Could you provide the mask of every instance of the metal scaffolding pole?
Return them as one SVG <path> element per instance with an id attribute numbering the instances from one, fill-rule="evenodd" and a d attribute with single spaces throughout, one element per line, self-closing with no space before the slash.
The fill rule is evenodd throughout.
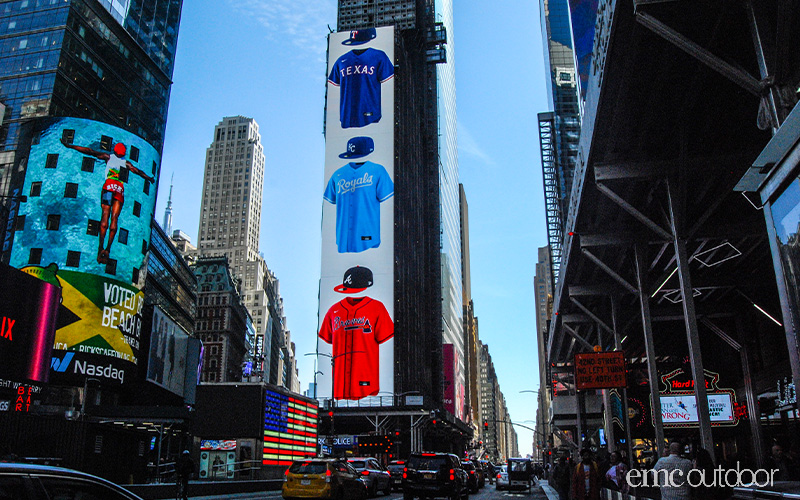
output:
<path id="1" fill-rule="evenodd" d="M 628 417 L 628 407 L 627 388 L 623 387 L 621 391 L 622 414 L 623 416 L 622 422 L 625 434 L 627 453 L 627 459 L 630 460 L 633 455 L 633 448 L 630 424 L 630 420 Z M 612 294 L 610 297 L 611 301 L 612 323 L 614 334 L 615 349 L 619 351 L 623 351 L 621 340 L 621 335 L 618 328 L 618 306 L 616 296 Z"/>
<path id="2" fill-rule="evenodd" d="M 659 383 L 654 346 L 648 289 L 646 275 L 646 264 L 644 260 L 644 247 L 638 243 L 635 247 L 635 255 L 637 286 L 639 291 L 640 306 L 648 370 L 648 376 L 654 421 L 655 435 L 655 450 L 657 458 L 661 456 L 661 448 L 664 443 L 664 436 L 659 389 Z"/>
<path id="3" fill-rule="evenodd" d="M 694 382 L 694 389 L 697 407 L 701 442 L 703 447 L 712 454 L 714 452 L 707 393 L 697 321 L 686 245 L 686 241 L 680 237 L 680 230 L 678 217 L 676 211 L 673 189 L 672 185 L 668 181 L 668 194 L 670 221 L 672 227 L 676 261 L 677 265 L 689 354 L 690 363 Z"/>

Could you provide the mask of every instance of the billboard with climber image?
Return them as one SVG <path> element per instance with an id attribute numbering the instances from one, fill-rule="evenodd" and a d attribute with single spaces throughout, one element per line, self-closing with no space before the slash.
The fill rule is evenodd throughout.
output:
<path id="1" fill-rule="evenodd" d="M 142 327 L 143 288 L 146 271 L 146 256 L 150 239 L 150 223 L 154 210 L 160 161 L 158 152 L 143 139 L 123 129 L 95 121 L 75 118 L 48 118 L 25 124 L 13 166 L 19 178 L 11 179 L 23 197 L 14 215 L 14 233 L 6 250 L 10 265 L 62 289 L 50 375 L 53 382 L 80 383 L 86 376 L 113 383 L 124 383 L 126 373 L 137 368 Z"/>

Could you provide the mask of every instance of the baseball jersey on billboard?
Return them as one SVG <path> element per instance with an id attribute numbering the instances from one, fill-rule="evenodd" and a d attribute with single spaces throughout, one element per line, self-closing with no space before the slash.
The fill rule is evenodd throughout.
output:
<path id="1" fill-rule="evenodd" d="M 341 88 L 340 95 L 340 119 L 342 128 L 361 127 L 380 121 L 381 115 L 381 84 L 394 76 L 394 65 L 383 51 L 372 48 L 349 51 L 337 59 L 332 68 L 328 80 L 332 84 Z"/>
<path id="2" fill-rule="evenodd" d="M 394 184 L 385 168 L 381 165 L 368 161 L 360 164 L 351 162 L 335 171 L 329 180 L 323 195 L 324 200 L 336 205 L 336 241 L 339 253 L 355 253 L 380 246 L 380 203 L 393 196 Z"/>
<path id="3" fill-rule="evenodd" d="M 369 297 L 354 298 L 348 297 L 333 305 L 324 317 L 318 336 L 325 342 L 332 345 L 333 367 L 333 389 L 334 399 L 356 400 L 367 396 L 376 395 L 379 391 L 380 370 L 379 357 L 379 345 L 393 337 L 394 325 L 383 303 Z"/>

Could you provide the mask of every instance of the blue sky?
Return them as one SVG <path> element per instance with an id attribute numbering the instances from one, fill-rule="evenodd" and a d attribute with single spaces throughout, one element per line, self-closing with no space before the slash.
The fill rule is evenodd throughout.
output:
<path id="1" fill-rule="evenodd" d="M 336 27 L 336 2 L 332 0 L 194 0 L 184 3 L 169 113 L 156 218 L 161 223 L 168 195 L 170 174 L 175 173 L 173 227 L 185 231 L 196 243 L 205 151 L 211 142 L 214 126 L 225 116 L 245 115 L 258 121 L 266 158 L 260 246 L 269 267 L 279 278 L 287 322 L 297 349 L 301 381 L 305 390 L 313 375 L 313 356 L 303 356 L 315 350 L 320 262 L 324 145 L 322 130 L 326 70 L 325 59 L 327 26 Z M 538 3 L 534 0 L 504 0 L 487 9 L 483 2 L 454 2 L 454 34 L 458 113 L 460 181 L 464 184 L 469 205 L 472 291 L 482 341 L 488 344 L 514 422 L 535 419 L 536 395 L 519 391 L 538 388 L 533 285 L 537 248 L 546 244 L 536 113 L 547 110 Z M 532 433 L 518 426 L 520 453 L 531 453 Z"/>

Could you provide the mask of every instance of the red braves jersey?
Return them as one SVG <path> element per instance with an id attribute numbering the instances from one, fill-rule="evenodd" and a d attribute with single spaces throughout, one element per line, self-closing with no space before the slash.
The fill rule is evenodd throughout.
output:
<path id="1" fill-rule="evenodd" d="M 334 399 L 344 399 L 355 400 L 379 393 L 379 345 L 392 337 L 394 332 L 393 322 L 383 303 L 368 297 L 359 298 L 348 297 L 330 307 L 323 321 L 318 335 L 323 341 L 332 345 L 332 354 L 334 362 L 333 386 L 334 390 Z"/>

